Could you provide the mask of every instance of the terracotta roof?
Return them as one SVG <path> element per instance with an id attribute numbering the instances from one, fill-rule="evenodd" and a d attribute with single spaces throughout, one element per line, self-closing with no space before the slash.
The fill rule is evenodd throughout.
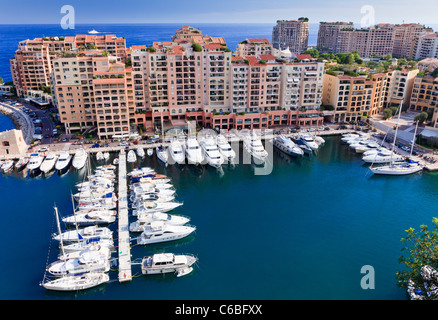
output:
<path id="1" fill-rule="evenodd" d="M 205 44 L 204 46 L 206 49 L 213 50 L 221 49 L 221 45 L 219 44 Z"/>
<path id="2" fill-rule="evenodd" d="M 271 54 L 262 54 L 258 56 L 261 58 L 259 59 L 268 60 L 274 60 L 276 59 L 275 56 L 274 56 Z"/>
<path id="3" fill-rule="evenodd" d="M 250 38 L 246 39 L 248 42 L 253 43 L 269 43 L 270 41 L 268 39 L 264 38 Z"/>
<path id="4" fill-rule="evenodd" d="M 244 58 L 239 56 L 233 56 L 232 58 L 231 56 L 231 61 L 244 61 Z"/>
<path id="5" fill-rule="evenodd" d="M 315 59 L 309 54 L 298 54 L 296 55 L 297 59 L 302 60 L 306 59 L 310 60 Z"/>

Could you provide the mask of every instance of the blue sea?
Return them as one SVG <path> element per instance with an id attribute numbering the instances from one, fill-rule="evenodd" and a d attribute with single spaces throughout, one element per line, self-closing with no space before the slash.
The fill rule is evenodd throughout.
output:
<path id="1" fill-rule="evenodd" d="M 176 30 L 181 28 L 182 24 L 162 24 L 113 24 L 91 25 L 76 25 L 74 29 L 63 30 L 59 24 L 43 25 L 0 25 L 0 76 L 6 81 L 12 81 L 9 61 L 14 55 L 20 41 L 45 36 L 63 36 L 79 34 L 87 34 L 89 30 L 95 29 L 103 34 L 114 34 L 118 36 L 126 38 L 127 47 L 134 45 L 151 45 L 155 41 L 170 41 L 171 36 L 174 35 Z M 242 41 L 246 38 L 268 38 L 270 41 L 272 37 L 272 29 L 275 24 L 210 24 L 203 23 L 199 24 L 191 24 L 192 26 L 200 29 L 206 35 L 220 37 L 224 37 L 230 50 L 236 50 L 238 42 Z M 316 45 L 318 29 L 318 24 L 310 24 L 309 31 L 309 45 Z"/>
<path id="2" fill-rule="evenodd" d="M 197 227 L 195 234 L 179 241 L 147 246 L 132 245 L 132 261 L 157 252 L 192 253 L 200 259 L 192 274 L 180 278 L 170 275 L 142 276 L 139 265 L 132 265 L 133 281 L 119 285 L 116 271 L 109 273 L 112 282 L 77 294 L 49 292 L 39 286 L 47 264 L 55 260 L 59 250 L 50 235 L 56 231 L 53 206 L 57 205 L 62 216 L 70 215 L 72 211 L 70 192 L 75 191 L 74 185 L 82 179 L 84 173 L 71 171 L 61 176 L 55 173 L 48 177 L 32 177 L 19 173 L 3 174 L 0 178 L 2 222 L 0 226 L 0 240 L 3 244 L 0 259 L 0 270 L 5 276 L 0 287 L 0 299 L 57 300 L 61 299 L 96 300 L 127 299 L 139 300 L 246 299 L 260 299 L 299 300 L 305 299 L 400 300 L 408 299 L 405 291 L 396 286 L 395 272 L 402 269 L 398 262 L 402 247 L 400 240 L 408 228 L 432 223 L 438 203 L 438 174 L 426 173 L 403 177 L 370 176 L 368 168 L 355 153 L 340 143 L 340 137 L 327 137 L 325 145 L 314 155 L 297 160 L 273 149 L 273 172 L 267 175 L 255 175 L 255 167 L 251 163 L 224 167 L 222 175 L 209 166 L 162 166 L 155 156 L 127 166 L 131 170 L 137 166 L 149 166 L 171 178 L 177 193 L 177 200 L 185 203 L 172 213 L 191 217 L 191 224 Z M 362 289 L 361 284 L 363 266 L 372 266 L 375 276 L 374 289 Z"/>

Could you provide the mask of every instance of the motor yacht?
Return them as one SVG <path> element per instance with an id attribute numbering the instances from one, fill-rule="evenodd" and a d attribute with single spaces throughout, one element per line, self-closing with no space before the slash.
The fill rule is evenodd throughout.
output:
<path id="1" fill-rule="evenodd" d="M 132 163 L 136 161 L 137 159 L 136 154 L 134 150 L 129 150 L 127 157 L 127 162 Z"/>
<path id="2" fill-rule="evenodd" d="M 96 160 L 99 161 L 103 161 L 104 159 L 104 155 L 102 151 L 98 151 L 96 154 Z"/>
<path id="3" fill-rule="evenodd" d="M 183 164 L 184 164 L 185 160 L 185 156 L 183 148 L 181 143 L 178 139 L 174 139 L 170 144 L 168 148 L 169 152 L 170 155 L 174 162 L 174 163 Z"/>
<path id="4" fill-rule="evenodd" d="M 170 211 L 178 207 L 183 205 L 183 203 L 173 202 L 157 202 L 145 201 L 137 206 L 136 210 L 133 210 L 132 215 L 136 216 L 142 213 L 167 212 Z"/>
<path id="5" fill-rule="evenodd" d="M 15 169 L 18 171 L 20 171 L 24 169 L 27 165 L 29 161 L 29 157 L 23 157 L 18 160 L 18 161 L 15 165 Z"/>
<path id="6" fill-rule="evenodd" d="M 157 146 L 156 149 L 157 158 L 166 165 L 168 164 L 168 152 L 167 148 L 161 145 L 159 146 Z"/>
<path id="7" fill-rule="evenodd" d="M 184 225 L 185 226 L 178 226 L 166 224 L 162 221 L 153 221 L 150 225 L 146 226 L 141 234 L 137 239 L 137 244 L 144 245 L 165 242 L 177 240 L 186 237 L 195 231 L 197 227 Z"/>
<path id="8" fill-rule="evenodd" d="M 113 234 L 111 230 L 106 227 L 90 226 L 76 230 L 70 230 L 66 231 L 61 234 L 54 234 L 52 239 L 60 241 L 62 236 L 62 242 L 76 242 L 81 240 L 85 240 L 98 237 L 101 239 L 108 239 L 113 240 Z"/>
<path id="9" fill-rule="evenodd" d="M 187 156 L 188 163 L 192 164 L 197 165 L 201 164 L 204 160 L 204 156 L 199 143 L 195 136 L 191 136 L 187 138 L 185 146 L 186 158 Z"/>
<path id="10" fill-rule="evenodd" d="M 306 145 L 313 150 L 317 150 L 318 149 L 318 145 L 312 137 L 311 135 L 305 134 L 300 134 L 298 139 L 299 139 Z"/>
<path id="11" fill-rule="evenodd" d="M 243 146 L 246 151 L 247 152 L 255 159 L 256 159 L 262 162 L 265 162 L 268 156 L 267 152 L 264 148 L 260 138 L 256 135 L 254 131 L 253 131 L 243 137 Z"/>
<path id="12" fill-rule="evenodd" d="M 141 158 L 145 157 L 145 152 L 143 148 L 139 147 L 136 151 L 138 156 Z"/>
<path id="13" fill-rule="evenodd" d="M 280 135 L 273 139 L 273 145 L 282 151 L 289 155 L 294 156 L 302 156 L 304 155 L 304 151 L 289 138 L 283 135 Z"/>
<path id="14" fill-rule="evenodd" d="M 62 171 L 68 168 L 69 165 L 71 161 L 72 156 L 69 153 L 65 152 L 60 154 L 55 166 L 55 169 L 58 171 Z"/>
<path id="15" fill-rule="evenodd" d="M 39 154 L 31 154 L 27 167 L 31 173 L 34 173 L 38 171 L 44 159 L 44 156 L 40 156 Z"/>
<path id="16" fill-rule="evenodd" d="M 224 162 L 224 158 L 221 153 L 220 153 L 216 143 L 213 138 L 212 136 L 208 135 L 201 139 L 200 144 L 203 153 L 205 158 L 205 161 L 211 166 L 215 168 L 219 168 Z"/>
<path id="17" fill-rule="evenodd" d="M 156 212 L 152 213 L 144 213 L 137 216 L 138 220 L 131 223 L 129 229 L 130 232 L 141 232 L 145 229 L 143 228 L 148 225 L 154 221 L 162 221 L 167 224 L 174 225 L 183 225 L 189 222 L 190 218 L 178 215 L 171 215 L 166 213 L 160 212 Z"/>
<path id="18" fill-rule="evenodd" d="M 56 154 L 52 153 L 48 153 L 46 157 L 40 166 L 40 170 L 44 173 L 46 173 L 52 170 L 54 167 L 58 159 L 58 157 Z"/>
<path id="19" fill-rule="evenodd" d="M 64 223 L 76 225 L 81 226 L 92 225 L 96 225 L 109 224 L 115 222 L 116 218 L 116 212 L 111 210 L 92 210 L 92 211 L 81 213 L 80 211 L 71 216 L 65 217 L 61 219 Z"/>
<path id="20" fill-rule="evenodd" d="M 142 274 L 152 274 L 173 273 L 177 273 L 182 270 L 191 269 L 193 264 L 197 261 L 196 257 L 192 255 L 184 254 L 176 255 L 172 253 L 159 253 L 151 256 L 143 257 L 141 265 Z"/>
<path id="21" fill-rule="evenodd" d="M 375 164 L 384 163 L 388 163 L 392 161 L 397 162 L 404 161 L 404 157 L 400 156 L 401 155 L 393 154 L 394 155 L 379 152 L 378 153 L 369 155 L 362 157 L 362 160 L 367 163 L 377 163 Z"/>
<path id="22" fill-rule="evenodd" d="M 8 159 L 2 164 L 1 169 L 3 172 L 7 172 L 13 168 L 14 164 L 14 160 L 10 159 Z"/>
<path id="23" fill-rule="evenodd" d="M 88 158 L 88 153 L 82 148 L 81 148 L 77 150 L 73 158 L 73 160 L 72 164 L 74 168 L 79 170 L 80 169 L 84 167 L 86 162 Z"/>
<path id="24" fill-rule="evenodd" d="M 55 276 L 76 276 L 81 275 L 92 272 L 108 272 L 110 268 L 110 262 L 105 252 L 103 252 L 92 250 L 84 250 L 78 258 L 62 260 L 59 260 L 52 263 L 47 267 L 47 271 L 51 274 Z"/>
<path id="25" fill-rule="evenodd" d="M 225 137 L 221 134 L 220 134 L 216 136 L 216 143 L 218 147 L 219 151 L 223 156 L 224 158 L 228 160 L 232 160 L 236 157 L 236 153 L 235 152 L 232 148 L 230 144 Z"/>

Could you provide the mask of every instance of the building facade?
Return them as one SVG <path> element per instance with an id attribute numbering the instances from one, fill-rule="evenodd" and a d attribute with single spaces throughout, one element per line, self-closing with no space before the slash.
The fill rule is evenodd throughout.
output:
<path id="1" fill-rule="evenodd" d="M 308 45 L 309 29 L 309 23 L 307 18 L 300 18 L 297 20 L 278 20 L 277 25 L 273 27 L 272 38 L 272 43 L 275 48 L 281 50 L 288 48 L 293 53 L 298 54 L 302 53 L 307 50 Z"/>

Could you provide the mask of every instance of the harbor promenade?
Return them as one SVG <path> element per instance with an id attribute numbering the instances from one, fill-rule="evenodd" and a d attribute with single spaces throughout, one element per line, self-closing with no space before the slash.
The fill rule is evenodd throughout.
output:
<path id="1" fill-rule="evenodd" d="M 129 232 L 128 204 L 127 185 L 127 179 L 126 156 L 125 151 L 121 150 L 119 155 L 118 188 L 119 195 L 118 196 L 118 252 L 119 270 L 118 277 L 120 283 L 132 280 L 131 259 L 130 239 Z"/>

